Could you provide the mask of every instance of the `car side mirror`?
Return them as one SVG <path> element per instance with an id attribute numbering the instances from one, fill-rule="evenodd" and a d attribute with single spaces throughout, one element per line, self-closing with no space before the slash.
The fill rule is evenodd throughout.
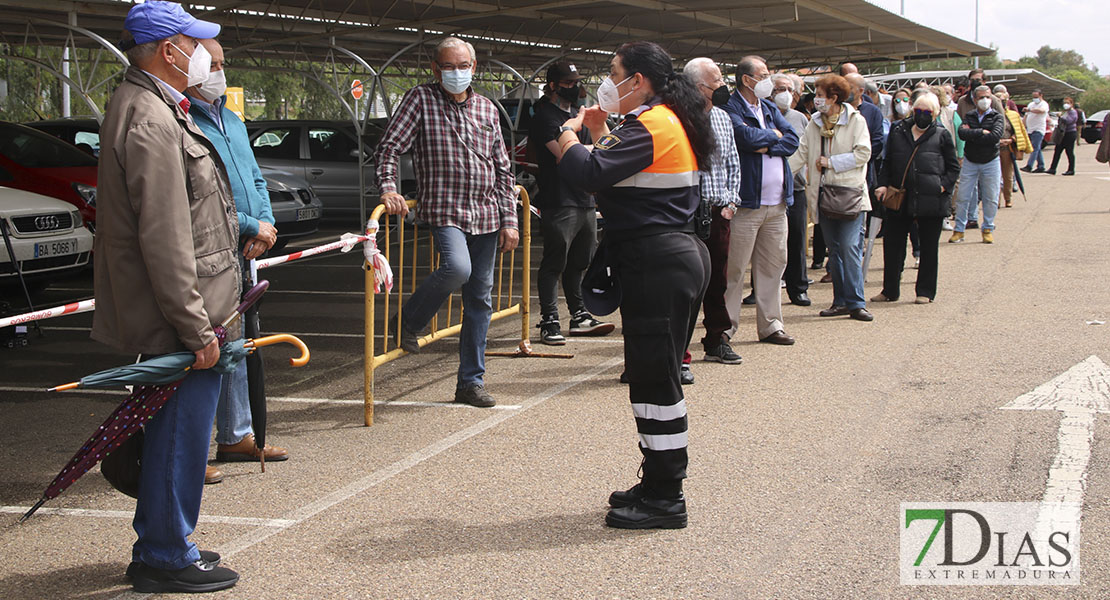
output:
<path id="1" fill-rule="evenodd" d="M 350 150 L 349 156 L 356 159 L 360 157 L 359 151 L 357 148 Z"/>

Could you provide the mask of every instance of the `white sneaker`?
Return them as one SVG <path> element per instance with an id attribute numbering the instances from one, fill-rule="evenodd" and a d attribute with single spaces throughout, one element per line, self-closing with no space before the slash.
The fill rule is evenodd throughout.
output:
<path id="1" fill-rule="evenodd" d="M 954 231 L 954 226 L 951 219 L 945 218 L 942 224 L 942 230 L 947 231 Z"/>

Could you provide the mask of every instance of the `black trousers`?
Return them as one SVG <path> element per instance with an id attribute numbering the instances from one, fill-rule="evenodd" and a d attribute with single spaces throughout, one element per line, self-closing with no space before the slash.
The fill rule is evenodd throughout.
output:
<path id="1" fill-rule="evenodd" d="M 679 365 L 691 338 L 710 274 L 710 261 L 707 247 L 691 233 L 668 232 L 614 242 L 612 264 L 616 269 L 622 291 L 621 313 L 624 339 L 625 371 L 629 384 L 629 395 L 639 435 L 639 447 L 644 457 L 642 485 L 648 497 L 670 498 L 680 493 L 687 466 L 687 416 L 680 380 Z"/>
<path id="2" fill-rule="evenodd" d="M 793 198 L 793 203 L 787 210 L 787 225 L 788 229 L 787 248 L 787 263 L 784 275 L 788 296 L 792 299 L 808 291 L 806 251 L 807 239 L 806 223 L 807 219 L 807 202 L 804 188 L 796 189 Z"/>
<path id="3" fill-rule="evenodd" d="M 558 317 L 557 288 L 560 277 L 570 316 L 585 310 L 582 299 L 581 288 L 582 279 L 596 249 L 596 212 L 594 208 L 558 207 L 542 210 L 541 229 L 543 237 L 543 251 L 538 273 L 538 293 L 543 317 Z"/>
<path id="4" fill-rule="evenodd" d="M 882 294 L 893 301 L 900 297 L 900 284 L 906 258 L 907 239 L 912 226 L 916 220 L 920 241 L 920 260 L 915 287 L 915 295 L 935 299 L 938 273 L 938 247 L 942 229 L 943 217 L 920 217 L 916 219 L 906 216 L 899 212 L 888 211 L 883 226 L 884 235 L 883 242 L 884 272 Z"/>
<path id="5" fill-rule="evenodd" d="M 706 336 L 702 339 L 703 349 L 716 348 L 724 338 L 724 334 L 732 325 L 725 302 L 724 296 L 727 285 L 727 263 L 731 226 L 731 221 L 724 219 L 721 215 L 722 206 L 714 206 L 712 210 L 712 219 L 709 238 L 705 243 L 709 252 L 711 273 L 702 304 L 704 315 L 703 324 L 706 330 Z"/>
<path id="6" fill-rule="evenodd" d="M 1074 164 L 1075 160 L 1074 153 L 1074 148 L 1077 142 L 1078 132 L 1066 132 L 1063 137 L 1062 141 L 1055 147 L 1051 164 L 1050 170 L 1056 171 L 1062 152 L 1066 152 L 1068 160 L 1068 172 L 1074 171 Z"/>
<path id="7" fill-rule="evenodd" d="M 815 223 L 813 231 L 813 265 L 823 264 L 827 255 L 827 246 L 825 243 L 821 227 L 819 223 Z"/>

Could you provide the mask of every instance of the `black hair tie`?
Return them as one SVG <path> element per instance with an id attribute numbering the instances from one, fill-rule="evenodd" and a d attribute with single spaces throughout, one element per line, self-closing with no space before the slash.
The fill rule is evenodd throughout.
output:
<path id="1" fill-rule="evenodd" d="M 671 71 L 666 77 L 668 83 L 675 81 L 678 77 L 678 73 L 674 71 Z"/>

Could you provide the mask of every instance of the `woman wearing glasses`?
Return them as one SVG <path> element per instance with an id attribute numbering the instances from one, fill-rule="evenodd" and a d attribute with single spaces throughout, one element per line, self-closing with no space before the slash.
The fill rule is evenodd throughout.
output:
<path id="1" fill-rule="evenodd" d="M 920 235 L 920 264 L 916 284 L 916 303 L 925 304 L 933 301 L 936 294 L 938 262 L 938 247 L 943 220 L 948 214 L 952 191 L 959 176 L 960 167 L 951 135 L 946 128 L 937 125 L 936 119 L 940 114 L 940 104 L 935 94 L 928 92 L 919 96 L 913 103 L 912 118 L 894 122 L 887 143 L 885 160 L 879 175 L 879 187 L 875 195 L 882 199 L 895 188 L 904 189 L 905 193 L 899 210 L 888 209 L 884 221 L 884 283 L 882 293 L 871 298 L 871 302 L 894 302 L 900 297 L 900 282 L 906 256 L 906 240 L 912 223 L 916 221 Z"/>

